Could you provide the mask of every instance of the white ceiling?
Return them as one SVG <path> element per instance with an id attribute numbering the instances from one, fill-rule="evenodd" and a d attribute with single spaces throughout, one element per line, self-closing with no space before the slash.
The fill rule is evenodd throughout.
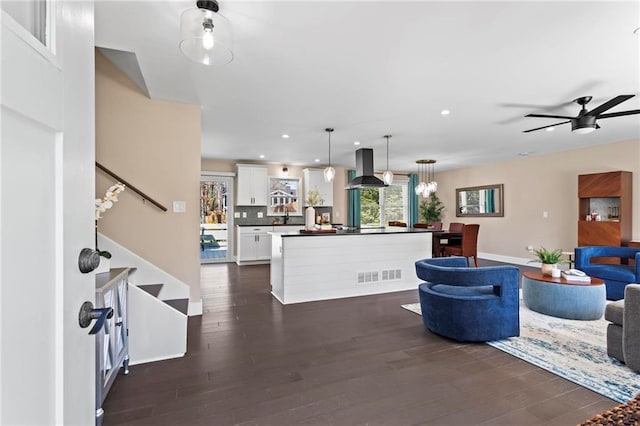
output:
<path id="1" fill-rule="evenodd" d="M 96 1 L 96 46 L 135 52 L 151 98 L 202 104 L 202 157 L 254 161 L 263 153 L 266 161 L 295 165 L 313 165 L 316 157 L 326 164 L 328 156 L 326 127 L 334 127 L 331 163 L 347 167 L 355 167 L 354 141 L 361 141 L 361 147 L 374 148 L 376 169 L 385 169 L 385 134 L 391 133 L 389 167 L 396 171 L 417 171 L 415 159 L 435 158 L 437 171 L 514 158 L 521 152 L 540 154 L 586 146 L 640 138 L 640 115 L 599 120 L 600 130 L 587 135 L 572 134 L 568 123 L 552 131 L 522 132 L 527 129 L 554 123 L 556 119 L 524 118 L 527 113 L 550 113 L 575 116 L 580 106 L 569 103 L 578 96 L 593 95 L 589 110 L 621 93 L 637 95 L 607 112 L 640 109 L 640 36 L 632 34 L 640 25 L 640 2 L 580 1 L 563 2 L 347 1 L 220 1 L 220 12 L 232 22 L 235 36 L 235 59 L 224 67 L 208 67 L 190 62 L 179 52 L 180 12 L 195 5 L 194 1 Z M 452 110 L 449 116 L 439 114 L 444 109 Z M 282 140 L 283 132 L 292 136 Z"/>

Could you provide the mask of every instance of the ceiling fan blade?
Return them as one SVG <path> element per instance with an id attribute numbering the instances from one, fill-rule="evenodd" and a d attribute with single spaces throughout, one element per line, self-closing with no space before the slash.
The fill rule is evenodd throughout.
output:
<path id="1" fill-rule="evenodd" d="M 535 131 L 543 129 L 560 125 L 568 123 L 570 123 L 570 119 L 569 121 L 562 122 L 550 125 L 540 127 L 523 131 L 523 133 L 526 133 Z"/>
<path id="2" fill-rule="evenodd" d="M 635 96 L 636 95 L 619 95 L 612 99 L 589 111 L 584 115 L 591 116 L 597 116 L 602 113 L 611 108 Z"/>
<path id="3" fill-rule="evenodd" d="M 631 110 L 612 113 L 602 114 L 598 116 L 598 119 L 602 119 L 607 118 L 616 117 L 629 115 L 640 114 L 640 109 L 636 110 Z"/>
<path id="4" fill-rule="evenodd" d="M 569 119 L 573 119 L 575 117 L 563 116 L 557 115 L 537 114 L 528 114 L 524 116 L 526 117 L 530 117 L 547 118 Z"/>

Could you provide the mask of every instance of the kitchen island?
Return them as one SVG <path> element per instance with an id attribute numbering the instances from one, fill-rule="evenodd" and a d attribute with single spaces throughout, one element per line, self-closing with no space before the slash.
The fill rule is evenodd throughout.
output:
<path id="1" fill-rule="evenodd" d="M 367 295 L 406 290 L 417 289 L 420 282 L 415 273 L 415 261 L 431 257 L 432 245 L 432 231 L 422 229 L 392 228 L 377 228 L 313 234 L 302 234 L 298 232 L 272 232 L 271 277 L 272 295 L 283 304 L 287 304 Z"/>

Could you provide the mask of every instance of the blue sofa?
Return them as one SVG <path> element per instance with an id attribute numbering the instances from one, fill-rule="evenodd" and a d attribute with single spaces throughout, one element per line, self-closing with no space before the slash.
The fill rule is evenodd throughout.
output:
<path id="1" fill-rule="evenodd" d="M 419 285 L 419 294 L 423 321 L 426 328 L 435 333 L 458 341 L 479 342 L 497 340 L 519 335 L 519 268 L 511 266 L 469 268 L 465 257 L 441 257 L 437 258 L 420 260 L 415 263 L 417 276 L 426 282 Z"/>
<path id="2" fill-rule="evenodd" d="M 637 283 L 640 276 L 640 248 L 609 246 L 586 246 L 575 248 L 575 267 L 580 270 L 584 271 L 587 275 L 599 278 L 605 281 L 607 299 L 614 300 L 619 300 L 624 298 L 624 290 L 627 284 L 632 283 Z M 628 260 L 635 260 L 635 265 L 621 264 L 590 263 L 592 257 L 612 257 L 622 259 L 626 264 Z"/>

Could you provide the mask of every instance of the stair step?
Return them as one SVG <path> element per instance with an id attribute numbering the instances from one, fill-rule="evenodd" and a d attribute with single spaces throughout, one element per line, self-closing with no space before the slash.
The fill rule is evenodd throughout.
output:
<path id="1" fill-rule="evenodd" d="M 176 299 L 164 300 L 164 302 L 180 312 L 186 315 L 188 314 L 188 309 L 189 301 L 188 297 L 183 299 Z"/>
<path id="2" fill-rule="evenodd" d="M 160 291 L 164 284 L 149 284 L 145 285 L 138 285 L 138 289 L 139 288 L 150 294 L 155 297 L 157 297 L 158 296 Z"/>

